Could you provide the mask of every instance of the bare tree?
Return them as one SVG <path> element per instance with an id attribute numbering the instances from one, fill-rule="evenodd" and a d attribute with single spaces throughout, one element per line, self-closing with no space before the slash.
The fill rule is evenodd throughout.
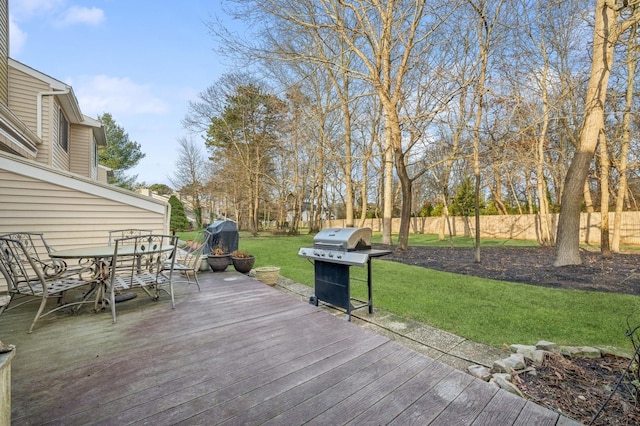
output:
<path id="1" fill-rule="evenodd" d="M 638 56 L 637 24 L 633 24 L 626 45 L 627 50 L 626 55 L 626 66 L 627 74 L 625 96 L 625 102 L 622 121 L 622 133 L 619 159 L 616 163 L 616 167 L 620 176 L 619 179 L 615 211 L 613 232 L 611 248 L 612 252 L 619 252 L 620 248 L 622 213 L 624 208 L 628 187 L 627 181 L 628 165 L 628 159 L 631 137 L 632 110 L 635 92 L 634 87 Z M 632 6 L 634 14 L 638 5 Z"/>
<path id="2" fill-rule="evenodd" d="M 194 213 L 197 227 L 201 228 L 203 223 L 201 202 L 203 193 L 203 189 L 209 178 L 209 173 L 210 167 L 205 155 L 203 154 L 202 147 L 189 138 L 183 137 L 178 140 L 179 148 L 174 175 L 170 180 L 171 183 L 179 192 L 188 194 Z"/>
<path id="3" fill-rule="evenodd" d="M 581 264 L 579 248 L 580 216 L 580 208 L 585 181 L 597 146 L 600 134 L 604 129 L 604 107 L 613 60 L 614 48 L 619 36 L 640 20 L 640 13 L 634 9 L 632 14 L 625 16 L 621 13 L 629 8 L 626 0 L 620 5 L 614 0 L 596 0 L 591 71 L 586 95 L 584 116 L 579 138 L 579 146 L 572 159 L 565 181 L 558 224 L 558 233 L 554 266 Z"/>
<path id="4" fill-rule="evenodd" d="M 496 24 L 500 16 L 500 10 L 503 4 L 502 0 L 495 3 L 487 0 L 479 0 L 477 1 L 467 0 L 477 15 L 477 29 L 479 65 L 478 74 L 475 85 L 475 101 L 476 113 L 475 122 L 473 128 L 473 165 L 475 180 L 475 260 L 478 264 L 481 260 L 480 251 L 480 187 L 481 183 L 480 164 L 480 127 L 482 123 L 486 81 L 488 68 L 490 49 L 493 43 L 492 34 Z"/>

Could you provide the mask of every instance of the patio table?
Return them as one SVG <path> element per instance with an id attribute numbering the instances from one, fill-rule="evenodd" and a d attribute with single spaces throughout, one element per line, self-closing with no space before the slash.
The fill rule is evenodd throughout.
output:
<path id="1" fill-rule="evenodd" d="M 115 249 L 115 245 L 101 245 L 99 246 L 92 246 L 70 249 L 57 250 L 50 253 L 50 257 L 62 259 L 78 259 L 78 263 L 81 268 L 80 277 L 90 281 L 94 281 L 98 284 L 91 290 L 96 292 L 96 297 L 94 307 L 96 313 L 104 308 L 104 297 L 103 297 L 109 276 L 109 261 L 114 255 Z M 135 255 L 135 247 L 124 245 L 118 248 L 117 257 L 124 257 Z M 161 247 L 161 252 L 166 252 L 174 249 L 174 245 L 166 245 Z M 128 295 L 122 295 L 118 301 L 128 300 L 136 296 L 132 292 L 133 296 Z M 88 277 L 82 277 L 86 273 L 91 275 Z M 103 305 L 98 309 L 99 303 Z"/>

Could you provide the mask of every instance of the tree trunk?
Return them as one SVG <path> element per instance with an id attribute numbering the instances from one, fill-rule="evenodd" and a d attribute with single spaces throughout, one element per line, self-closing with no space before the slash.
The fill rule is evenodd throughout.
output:
<path id="1" fill-rule="evenodd" d="M 351 121 L 348 102 L 345 106 L 343 102 L 343 117 L 345 121 L 345 182 L 346 190 L 345 211 L 346 227 L 354 227 L 354 204 L 352 174 L 351 130 Z"/>
<path id="2" fill-rule="evenodd" d="M 384 158 L 384 183 L 383 206 L 383 216 L 382 243 L 388 245 L 392 244 L 391 232 L 392 224 L 393 200 L 393 154 L 390 140 L 391 138 L 389 125 L 387 124 L 385 128 L 386 132 Z"/>
<path id="3" fill-rule="evenodd" d="M 616 12 L 607 6 L 606 0 L 597 0 L 593 40 L 592 67 L 587 90 L 585 110 L 582 126 L 579 137 L 579 146 L 572 159 L 565 181 L 564 189 L 561 200 L 561 207 L 558 223 L 558 233 L 554 266 L 573 265 L 581 264 L 581 259 L 579 251 L 580 211 L 584 187 L 589 168 L 595 152 L 600 132 L 604 126 L 604 106 L 612 62 L 615 41 L 612 36 L 616 23 Z"/>
<path id="4" fill-rule="evenodd" d="M 585 181 L 583 187 L 583 199 L 585 207 L 586 212 L 589 213 L 594 213 L 595 209 L 593 203 L 589 181 L 588 182 L 585 177 Z M 588 176 L 588 171 L 587 174 Z"/>
<path id="5" fill-rule="evenodd" d="M 401 250 L 407 250 L 410 229 L 412 194 L 412 181 L 409 177 L 405 164 L 404 164 L 401 144 L 398 139 L 395 151 L 396 169 L 400 183 L 400 187 L 402 196 L 401 209 L 401 215 L 400 226 L 398 236 L 398 248 Z M 400 137 L 398 126 L 398 134 L 395 136 Z"/>
<path id="6" fill-rule="evenodd" d="M 611 258 L 612 254 L 611 253 L 609 241 L 609 166 L 607 141 L 603 130 L 602 132 L 599 145 L 600 149 L 599 161 L 601 174 L 600 175 L 600 184 L 601 200 L 600 204 L 601 218 L 601 254 L 603 258 Z"/>
<path id="7" fill-rule="evenodd" d="M 547 193 L 547 188 L 544 171 L 545 171 L 545 144 L 549 123 L 549 99 L 547 87 L 549 65 L 546 44 L 542 43 L 541 50 L 544 61 L 543 75 L 541 81 L 543 116 L 543 122 L 537 142 L 536 159 L 537 190 L 539 202 L 540 232 L 540 236 L 539 241 L 542 246 L 552 246 L 554 242 Z"/>
<path id="8" fill-rule="evenodd" d="M 620 155 L 618 163 L 618 171 L 620 175 L 616 200 L 612 242 L 611 250 L 616 253 L 620 251 L 620 240 L 622 217 L 627 190 L 627 167 L 630 141 L 633 100 L 634 96 L 634 82 L 636 73 L 637 61 L 637 42 L 636 38 L 637 30 L 637 25 L 633 25 L 627 45 L 627 76 L 626 103 L 623 115 L 622 130 L 622 137 Z"/>

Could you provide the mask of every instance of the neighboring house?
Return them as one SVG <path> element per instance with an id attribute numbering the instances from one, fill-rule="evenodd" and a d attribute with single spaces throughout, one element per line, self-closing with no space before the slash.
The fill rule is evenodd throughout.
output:
<path id="1" fill-rule="evenodd" d="M 66 248 L 107 243 L 109 230 L 132 228 L 150 229 L 156 232 L 169 233 L 170 205 L 166 202 L 106 184 L 110 169 L 98 165 L 98 146 L 107 144 L 105 130 L 98 120 L 83 115 L 72 87 L 13 59 L 8 57 L 8 0 L 0 0 L 0 234 L 18 231 L 43 232 L 48 241 L 56 248 Z"/>

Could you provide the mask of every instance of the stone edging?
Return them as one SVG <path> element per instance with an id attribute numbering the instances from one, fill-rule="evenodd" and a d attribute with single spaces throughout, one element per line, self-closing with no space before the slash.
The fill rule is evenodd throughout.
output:
<path id="1" fill-rule="evenodd" d="M 468 367 L 468 372 L 473 376 L 493 384 L 518 396 L 525 397 L 522 393 L 512 382 L 512 373 L 522 374 L 526 373 L 535 374 L 536 366 L 541 366 L 546 353 L 559 353 L 568 357 L 600 358 L 607 355 L 631 359 L 633 355 L 626 351 L 618 348 L 606 346 L 602 347 L 578 346 L 560 346 L 552 342 L 544 341 L 539 341 L 535 346 L 516 344 L 508 346 L 512 353 L 508 358 L 495 361 L 491 369 L 480 365 L 473 365 Z M 527 367 L 526 360 L 532 361 L 532 366 Z"/>

